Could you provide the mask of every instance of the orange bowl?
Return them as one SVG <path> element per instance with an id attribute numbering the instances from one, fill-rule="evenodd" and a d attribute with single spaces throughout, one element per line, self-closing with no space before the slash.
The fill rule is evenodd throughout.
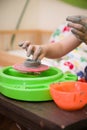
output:
<path id="1" fill-rule="evenodd" d="M 55 83 L 50 85 L 50 92 L 53 99 L 56 104 L 62 109 L 71 111 L 73 110 L 77 110 L 83 108 L 87 103 L 87 83 L 83 82 L 80 82 L 77 81 L 73 82 L 67 82 Z"/>

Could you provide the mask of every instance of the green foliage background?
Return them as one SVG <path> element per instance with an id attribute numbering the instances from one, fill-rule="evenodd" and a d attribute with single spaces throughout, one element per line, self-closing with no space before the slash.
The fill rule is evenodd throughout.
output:
<path id="1" fill-rule="evenodd" d="M 87 0 L 61 0 L 63 1 L 74 6 L 76 6 L 80 8 L 87 9 Z"/>

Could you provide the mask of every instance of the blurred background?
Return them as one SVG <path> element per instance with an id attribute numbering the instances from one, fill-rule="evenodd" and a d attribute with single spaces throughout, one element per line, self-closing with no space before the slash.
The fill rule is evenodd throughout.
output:
<path id="1" fill-rule="evenodd" d="M 66 22 L 66 17 L 72 15 L 87 15 L 87 0 L 0 0 L 0 50 L 7 50 L 5 51 L 19 49 L 18 44 L 19 41 L 28 40 L 29 40 L 36 44 L 45 44 L 49 42 L 49 39 L 51 35 L 54 31 L 59 26 L 63 23 Z"/>
<path id="2" fill-rule="evenodd" d="M 25 58 L 26 54 L 23 51 L 23 50 L 18 47 L 18 42 L 25 40 L 27 40 L 31 41 L 36 44 L 46 44 L 48 43 L 52 33 L 62 24 L 66 22 L 66 18 L 67 16 L 76 15 L 86 15 L 87 17 L 87 0 L 0 0 L 0 65 L 1 67 L 15 64 L 16 62 L 20 62 L 24 61 L 24 60 L 9 54 L 19 55 L 23 57 L 24 56 Z M 1 121 L 0 130 L 1 130 L 3 126 L 3 130 L 13 130 L 18 130 L 21 128 L 18 129 L 15 122 L 11 121 L 9 121 L 9 119 L 0 115 L 0 123 Z M 49 64 L 51 64 L 55 65 L 55 63 L 54 61 L 50 61 Z M 48 61 L 44 61 L 47 63 L 48 63 Z"/>

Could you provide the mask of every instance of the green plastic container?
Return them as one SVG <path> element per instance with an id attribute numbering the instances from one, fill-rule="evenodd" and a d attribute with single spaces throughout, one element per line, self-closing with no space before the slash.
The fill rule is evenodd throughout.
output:
<path id="1" fill-rule="evenodd" d="M 40 73 L 41 74 L 27 73 L 22 73 L 13 69 L 11 66 L 7 66 L 9 67 L 6 67 L 0 70 L 0 93 L 1 93 L 6 96 L 10 98 L 17 99 L 17 100 L 32 101 L 45 101 L 52 100 L 52 98 L 49 91 L 49 87 L 51 83 L 66 81 L 75 81 L 77 80 L 77 76 L 72 74 L 63 74 L 63 72 L 59 69 L 54 67 L 50 67 L 49 69 L 45 71 Z"/>

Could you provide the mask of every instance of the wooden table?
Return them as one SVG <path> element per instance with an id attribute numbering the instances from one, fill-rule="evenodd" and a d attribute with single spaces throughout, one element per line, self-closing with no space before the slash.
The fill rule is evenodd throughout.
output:
<path id="1" fill-rule="evenodd" d="M 24 127 L 29 129 L 30 130 L 83 130 L 83 129 L 87 130 L 87 106 L 82 109 L 83 110 L 75 111 L 71 112 L 62 110 L 56 106 L 54 102 L 53 101 L 45 102 L 28 102 L 13 100 L 4 96 L 1 93 L 0 95 L 0 114 L 2 114 L 10 118 L 14 121 L 18 122 L 18 123 L 23 125 Z M 12 62 L 17 62 L 13 60 L 14 61 L 8 62 L 12 64 L 14 63 Z M 6 65 L 5 60 L 3 61 L 4 65 Z M 2 60 L 4 59 L 2 58 L 1 58 Z M 17 60 L 19 61 L 18 58 Z M 8 58 L 9 60 L 9 57 Z"/>
<path id="2" fill-rule="evenodd" d="M 13 100 L 8 98 L 1 95 L 0 96 L 0 113 L 8 117 L 22 125 L 26 128 L 31 128 L 31 130 L 63 130 L 61 129 L 68 130 L 83 130 L 86 126 L 86 130 L 87 130 L 87 107 L 83 108 L 82 110 L 71 112 L 66 111 L 62 110 L 55 105 L 53 101 L 45 102 L 28 102 Z"/>

